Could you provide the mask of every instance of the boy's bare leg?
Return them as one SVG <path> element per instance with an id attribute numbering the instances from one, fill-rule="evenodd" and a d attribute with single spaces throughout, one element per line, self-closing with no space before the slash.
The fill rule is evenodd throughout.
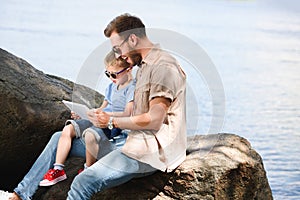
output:
<path id="1" fill-rule="evenodd" d="M 75 132 L 73 125 L 70 124 L 64 127 L 61 135 L 59 140 L 56 155 L 56 159 L 55 163 L 61 164 L 65 164 L 64 163 L 66 160 L 71 148 L 72 140 L 76 135 Z"/>
<path id="2" fill-rule="evenodd" d="M 93 133 L 89 132 L 86 132 L 85 136 L 86 150 L 86 166 L 88 167 L 95 163 L 98 153 L 99 149 L 99 145 Z"/>

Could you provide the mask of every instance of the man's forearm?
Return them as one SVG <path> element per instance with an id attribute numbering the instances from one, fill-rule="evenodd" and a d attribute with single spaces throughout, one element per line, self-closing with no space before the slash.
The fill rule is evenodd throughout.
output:
<path id="1" fill-rule="evenodd" d="M 151 107 L 150 111 L 146 113 L 140 115 L 127 117 L 114 117 L 113 121 L 115 126 L 122 129 L 139 130 L 159 130 L 166 117 L 166 113 L 165 109 L 158 105 Z"/>

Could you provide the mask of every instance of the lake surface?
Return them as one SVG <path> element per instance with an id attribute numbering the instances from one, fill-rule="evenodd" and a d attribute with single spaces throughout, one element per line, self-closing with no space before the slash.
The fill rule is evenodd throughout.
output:
<path id="1" fill-rule="evenodd" d="M 208 55 L 215 67 L 221 80 L 225 97 L 224 102 L 224 123 L 220 132 L 234 133 L 244 137 L 250 141 L 254 149 L 262 156 L 270 185 L 275 199 L 297 200 L 300 196 L 300 89 L 300 6 L 297 0 L 291 0 L 231 1 L 220 0 L 192 1 L 185 1 L 173 0 L 144 2 L 135 0 L 115 3 L 92 0 L 84 1 L 57 1 L 10 0 L 1 2 L 0 13 L 0 47 L 24 59 L 41 71 L 70 79 L 75 82 L 83 64 L 87 58 L 94 50 L 99 45 L 107 41 L 103 34 L 103 30 L 109 21 L 121 13 L 127 12 L 140 16 L 148 28 L 167 29 L 184 35 L 197 43 Z M 209 88 L 205 84 L 205 77 L 198 79 L 190 79 L 189 86 L 200 85 L 204 92 L 194 94 L 197 98 L 197 102 L 199 111 L 198 132 L 204 134 L 209 130 L 211 117 L 215 114 L 211 110 L 213 106 Z M 187 64 L 183 63 L 184 69 Z"/>

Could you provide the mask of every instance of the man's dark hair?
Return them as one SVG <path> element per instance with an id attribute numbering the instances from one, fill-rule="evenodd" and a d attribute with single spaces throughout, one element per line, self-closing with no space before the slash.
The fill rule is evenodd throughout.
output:
<path id="1" fill-rule="evenodd" d="M 120 36 L 125 37 L 131 34 L 135 34 L 137 36 L 142 38 L 142 37 L 146 36 L 145 26 L 141 20 L 137 17 L 131 15 L 127 13 L 118 16 L 110 22 L 107 26 L 104 31 L 104 35 L 107 37 L 110 37 L 113 31 L 119 34 Z"/>

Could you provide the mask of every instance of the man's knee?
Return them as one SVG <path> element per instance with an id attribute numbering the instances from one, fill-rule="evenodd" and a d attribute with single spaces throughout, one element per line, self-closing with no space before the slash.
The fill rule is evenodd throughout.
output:
<path id="1" fill-rule="evenodd" d="M 61 131 L 57 131 L 59 132 L 55 132 L 51 137 L 50 141 L 58 141 L 62 133 Z"/>

